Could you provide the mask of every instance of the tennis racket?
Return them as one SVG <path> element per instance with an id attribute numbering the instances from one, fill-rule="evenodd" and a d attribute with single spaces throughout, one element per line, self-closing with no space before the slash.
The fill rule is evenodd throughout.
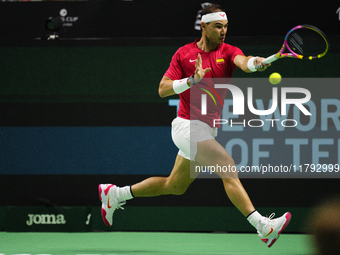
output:
<path id="1" fill-rule="evenodd" d="M 325 34 L 319 29 L 311 25 L 298 25 L 290 30 L 286 35 L 284 39 L 283 45 L 279 52 L 268 57 L 261 62 L 267 64 L 274 62 L 279 59 L 288 57 L 292 58 L 305 59 L 313 60 L 325 56 L 328 51 L 329 45 L 328 40 Z M 288 53 L 284 53 L 285 49 L 289 51 Z"/>

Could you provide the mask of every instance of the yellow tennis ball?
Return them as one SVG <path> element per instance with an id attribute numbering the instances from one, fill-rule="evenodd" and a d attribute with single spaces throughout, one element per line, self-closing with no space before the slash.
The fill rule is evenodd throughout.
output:
<path id="1" fill-rule="evenodd" d="M 276 72 L 272 73 L 269 77 L 269 82 L 274 85 L 279 84 L 281 82 L 282 78 L 280 74 Z"/>

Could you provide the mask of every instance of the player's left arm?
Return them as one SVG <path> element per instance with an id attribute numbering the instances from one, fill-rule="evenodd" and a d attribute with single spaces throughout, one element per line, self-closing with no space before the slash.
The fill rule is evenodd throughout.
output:
<path id="1" fill-rule="evenodd" d="M 258 66 L 260 67 L 256 70 L 259 71 L 263 71 L 271 64 L 266 64 L 262 63 L 262 60 L 265 58 L 259 57 L 248 56 L 240 55 L 236 55 L 234 59 L 234 64 L 239 68 L 245 72 L 248 73 L 252 73 L 253 71 L 248 68 L 248 60 L 253 61 L 254 66 Z"/>

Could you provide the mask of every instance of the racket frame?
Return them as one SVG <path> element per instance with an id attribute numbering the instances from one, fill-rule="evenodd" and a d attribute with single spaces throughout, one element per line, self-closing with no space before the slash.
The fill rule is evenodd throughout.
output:
<path id="1" fill-rule="evenodd" d="M 298 25 L 289 30 L 284 39 L 284 41 L 281 49 L 277 53 L 270 56 L 266 58 L 262 61 L 262 63 L 267 64 L 271 63 L 281 58 L 286 58 L 286 57 L 302 59 L 307 59 L 311 60 L 316 58 L 320 58 L 324 56 L 328 51 L 329 46 L 327 37 L 326 36 L 321 30 L 311 25 Z M 301 28 L 305 28 L 310 29 L 320 34 L 326 43 L 326 48 L 324 52 L 316 56 L 304 56 L 296 53 L 291 50 L 288 44 L 287 40 L 289 35 L 294 31 Z M 290 52 L 288 53 L 283 53 L 286 48 Z"/>

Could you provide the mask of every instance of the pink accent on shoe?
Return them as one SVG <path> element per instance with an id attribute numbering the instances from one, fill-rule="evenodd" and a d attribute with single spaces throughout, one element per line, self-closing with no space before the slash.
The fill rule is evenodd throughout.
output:
<path id="1" fill-rule="evenodd" d="M 108 185 L 106 189 L 104 191 L 105 195 L 107 195 L 111 187 L 115 185 L 111 184 L 109 185 Z"/>
<path id="2" fill-rule="evenodd" d="M 268 239 L 261 239 L 261 241 L 263 241 L 265 243 L 269 242 L 268 241 Z"/>
<path id="3" fill-rule="evenodd" d="M 281 232 L 285 229 L 290 222 L 291 218 L 291 213 L 289 212 L 284 216 L 286 217 L 286 221 L 284 225 L 283 225 L 281 229 L 278 233 L 278 237 L 277 238 L 272 240 L 272 241 L 268 246 L 269 249 L 276 241 L 280 236 Z M 268 239 L 267 240 L 268 242 Z"/>
<path id="4" fill-rule="evenodd" d="M 287 218 L 285 219 L 287 219 L 285 223 L 281 229 L 278 233 L 280 236 L 281 233 L 287 226 L 290 222 L 291 218 L 291 214 L 292 213 L 288 212 L 285 217 Z"/>
<path id="5" fill-rule="evenodd" d="M 269 249 L 276 241 L 280 236 L 276 237 L 278 238 L 272 240 L 272 241 L 268 246 Z"/>
<path id="6" fill-rule="evenodd" d="M 101 213 L 103 221 L 104 221 L 105 225 L 110 226 L 111 226 L 107 220 L 106 217 L 106 212 L 102 207 L 101 209 Z"/>

